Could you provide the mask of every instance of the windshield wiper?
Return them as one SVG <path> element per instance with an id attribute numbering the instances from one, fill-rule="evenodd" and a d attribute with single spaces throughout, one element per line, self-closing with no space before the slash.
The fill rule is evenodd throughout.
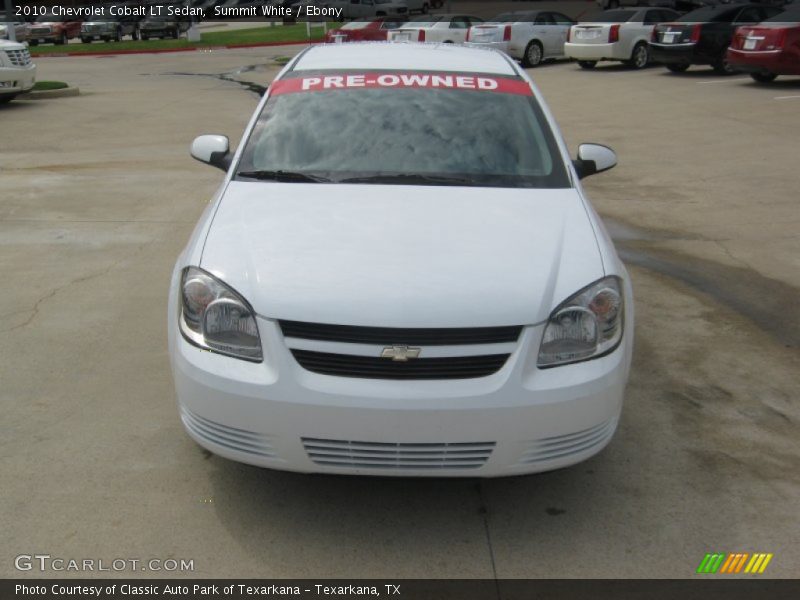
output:
<path id="1" fill-rule="evenodd" d="M 477 182 L 473 179 L 463 177 L 419 174 L 388 174 L 384 175 L 375 175 L 347 178 L 339 180 L 340 183 L 375 183 L 398 184 L 406 184 L 411 185 L 415 184 L 452 185 L 473 185 Z"/>
<path id="2" fill-rule="evenodd" d="M 330 182 L 330 179 L 319 176 L 297 172 L 278 170 L 258 170 L 256 171 L 246 171 L 238 172 L 236 176 L 250 179 L 265 180 L 271 180 L 281 182 L 304 182 L 317 183 Z"/>

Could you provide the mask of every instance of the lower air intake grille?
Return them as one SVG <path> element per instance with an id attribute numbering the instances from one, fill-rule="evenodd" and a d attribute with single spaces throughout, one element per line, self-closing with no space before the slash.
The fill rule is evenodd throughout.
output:
<path id="1" fill-rule="evenodd" d="M 334 467 L 350 467 L 376 469 L 469 469 L 478 468 L 484 465 L 495 447 L 495 442 L 461 443 L 386 443 L 347 441 L 309 438 L 302 438 L 303 445 L 310 459 L 317 464 Z"/>
<path id="2" fill-rule="evenodd" d="M 186 428 L 198 437 L 215 444 L 237 451 L 254 455 L 261 457 L 274 458 L 276 455 L 268 436 L 246 430 L 230 427 L 201 417 L 182 407 L 181 412 L 182 420 Z"/>
<path id="3" fill-rule="evenodd" d="M 402 345 L 471 345 L 512 342 L 517 342 L 523 326 L 509 326 L 466 328 L 398 328 L 334 325 L 281 320 L 279 323 L 284 336 L 306 339 L 338 342 L 387 345 L 391 344 Z"/>
<path id="4" fill-rule="evenodd" d="M 585 452 L 605 443 L 615 431 L 616 420 L 612 419 L 588 429 L 565 435 L 543 438 L 531 443 L 518 462 L 524 464 L 543 462 Z"/>
<path id="5" fill-rule="evenodd" d="M 503 367 L 510 354 L 500 354 L 476 356 L 459 356 L 428 358 L 418 358 L 404 362 L 378 357 L 361 356 L 291 349 L 293 356 L 303 368 L 316 373 L 344 377 L 384 379 L 460 379 L 484 377 L 493 374 Z"/>

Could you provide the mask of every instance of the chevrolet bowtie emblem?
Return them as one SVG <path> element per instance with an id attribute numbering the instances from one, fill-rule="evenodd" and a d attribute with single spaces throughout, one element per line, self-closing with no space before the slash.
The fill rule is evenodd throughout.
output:
<path id="1" fill-rule="evenodd" d="M 409 359 L 418 358 L 421 352 L 421 348 L 415 348 L 402 345 L 393 345 L 395 346 L 385 347 L 382 351 L 381 358 L 388 358 L 394 361 L 407 362 Z"/>

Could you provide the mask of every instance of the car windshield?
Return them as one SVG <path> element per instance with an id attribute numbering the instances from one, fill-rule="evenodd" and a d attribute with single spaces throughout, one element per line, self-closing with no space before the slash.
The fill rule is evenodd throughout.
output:
<path id="1" fill-rule="evenodd" d="M 764 22 L 793 23 L 800 23 L 800 5 L 788 7 L 785 11 L 764 21 Z"/>
<path id="2" fill-rule="evenodd" d="M 488 21 L 494 23 L 504 23 L 527 22 L 533 22 L 536 13 L 504 13 L 497 15 Z"/>
<path id="3" fill-rule="evenodd" d="M 345 24 L 340 28 L 343 30 L 353 30 L 362 29 L 367 27 L 372 24 L 372 21 L 352 21 Z"/>
<path id="4" fill-rule="evenodd" d="M 691 22 L 695 23 L 710 22 L 719 22 L 730 21 L 738 12 L 740 8 L 732 9 L 730 7 L 706 6 L 688 13 L 676 20 L 676 22 Z"/>
<path id="5" fill-rule="evenodd" d="M 442 20 L 442 17 L 438 17 L 429 15 L 422 15 L 409 20 L 406 24 L 408 25 L 412 25 L 416 27 L 423 27 L 430 26 Z"/>
<path id="6" fill-rule="evenodd" d="M 36 22 L 59 22 L 66 21 L 68 18 L 53 14 L 41 14 L 36 20 Z"/>
<path id="7" fill-rule="evenodd" d="M 443 73 L 404 73 L 397 72 L 333 74 L 326 72 L 312 75 L 306 72 L 272 83 L 270 96 L 247 142 L 236 174 L 241 178 L 310 181 L 398 183 L 415 184 L 554 188 L 571 187 L 550 128 L 528 84 L 519 78 Z"/>
<path id="8" fill-rule="evenodd" d="M 609 11 L 604 11 L 594 18 L 587 20 L 587 22 L 598 23 L 623 23 L 629 21 L 639 10 L 607 10 Z"/>

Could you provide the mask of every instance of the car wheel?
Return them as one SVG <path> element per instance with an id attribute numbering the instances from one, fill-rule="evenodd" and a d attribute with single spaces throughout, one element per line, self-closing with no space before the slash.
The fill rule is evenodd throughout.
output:
<path id="1" fill-rule="evenodd" d="M 140 38 L 142 41 L 146 41 L 149 40 L 149 36 L 145 34 L 140 34 Z"/>
<path id="2" fill-rule="evenodd" d="M 736 69 L 731 66 L 727 60 L 728 59 L 723 58 L 712 65 L 715 72 L 722 75 L 731 75 L 737 73 Z"/>
<path id="3" fill-rule="evenodd" d="M 62 33 L 59 38 L 55 43 L 58 45 L 62 45 L 66 44 L 68 40 L 66 32 L 62 32 Z"/>
<path id="4" fill-rule="evenodd" d="M 3 95 L 5 96 L 0 96 L 0 104 L 5 104 L 10 102 L 17 96 L 15 95 Z"/>
<path id="5" fill-rule="evenodd" d="M 37 46 L 38 44 L 38 40 L 29 40 L 29 42 L 28 42 L 30 46 Z"/>
<path id="6" fill-rule="evenodd" d="M 641 42 L 634 47 L 630 60 L 626 63 L 631 67 L 637 69 L 643 69 L 650 63 L 650 54 L 648 44 Z"/>
<path id="7" fill-rule="evenodd" d="M 608 9 L 614 9 L 619 8 L 620 5 L 619 0 L 609 0 L 608 3 Z"/>
<path id="8" fill-rule="evenodd" d="M 523 66 L 528 67 L 536 67 L 541 63 L 543 56 L 543 49 L 541 44 L 537 41 L 531 41 L 526 48 L 523 57 Z"/>
<path id="9" fill-rule="evenodd" d="M 593 69 L 597 66 L 597 61 L 578 61 L 578 65 L 583 69 L 587 69 L 588 70 Z"/>
<path id="10" fill-rule="evenodd" d="M 666 65 L 669 71 L 676 73 L 680 73 L 684 72 L 689 68 L 689 64 L 685 63 L 672 63 Z"/>
<path id="11" fill-rule="evenodd" d="M 757 82 L 762 83 L 768 83 L 773 81 L 776 79 L 777 75 L 773 73 L 767 72 L 754 72 L 750 74 L 751 78 Z"/>
<path id="12" fill-rule="evenodd" d="M 92 39 L 88 38 L 81 38 L 81 42 L 85 44 L 90 44 L 92 41 Z"/>
<path id="13" fill-rule="evenodd" d="M 177 28 L 176 28 L 172 30 L 171 35 L 172 39 L 178 39 L 179 37 L 179 32 Z"/>

